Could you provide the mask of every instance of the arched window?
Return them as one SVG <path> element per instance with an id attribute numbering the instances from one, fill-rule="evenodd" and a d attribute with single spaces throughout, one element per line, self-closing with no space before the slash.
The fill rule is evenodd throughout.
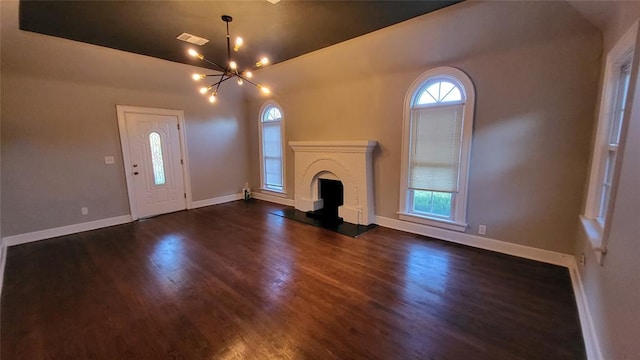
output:
<path id="1" fill-rule="evenodd" d="M 262 189 L 282 193 L 284 192 L 284 170 L 283 147 L 284 129 L 283 125 L 284 119 L 283 113 L 278 105 L 274 101 L 269 101 L 263 106 L 260 117 L 260 137 L 261 177 Z"/>
<path id="2" fill-rule="evenodd" d="M 441 67 L 426 72 L 413 83 L 406 97 L 403 132 L 403 155 L 400 208 L 400 219 L 462 231 L 466 229 L 466 206 L 470 147 L 474 108 L 474 92 L 473 85 L 467 75 L 455 68 Z"/>

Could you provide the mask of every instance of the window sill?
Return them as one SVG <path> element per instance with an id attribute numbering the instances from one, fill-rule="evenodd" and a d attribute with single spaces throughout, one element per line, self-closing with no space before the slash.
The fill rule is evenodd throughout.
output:
<path id="1" fill-rule="evenodd" d="M 599 264 L 602 265 L 603 261 L 603 256 L 606 250 L 603 246 L 603 228 L 595 219 L 591 219 L 581 215 L 580 220 L 584 233 L 589 241 L 593 251 Z"/>
<path id="2" fill-rule="evenodd" d="M 263 194 L 279 197 L 286 198 L 287 196 L 288 195 L 284 192 L 285 191 L 281 192 L 275 190 L 263 188 L 260 188 L 260 192 Z"/>
<path id="3" fill-rule="evenodd" d="M 403 212 L 398 213 L 400 219 L 403 220 L 430 226 L 432 226 L 460 232 L 465 232 L 467 225 L 466 223 L 456 222 L 448 220 L 431 218 Z"/>

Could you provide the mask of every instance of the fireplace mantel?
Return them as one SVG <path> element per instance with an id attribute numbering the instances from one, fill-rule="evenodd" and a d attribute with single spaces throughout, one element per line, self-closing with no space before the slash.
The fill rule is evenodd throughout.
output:
<path id="1" fill-rule="evenodd" d="M 358 141 L 290 141 L 289 144 L 294 151 L 295 152 L 371 152 L 377 144 L 377 141 L 365 140 L 360 140 Z"/>
<path id="2" fill-rule="evenodd" d="M 339 215 L 346 222 L 358 225 L 368 225 L 375 222 L 373 191 L 372 151 L 377 145 L 377 141 L 369 140 L 357 140 L 355 141 L 290 141 L 289 143 L 295 154 L 295 209 L 302 211 L 314 211 L 322 208 L 323 204 L 319 197 L 318 184 L 318 179 L 323 178 L 340 180 L 344 188 L 344 205 L 339 208 Z"/>

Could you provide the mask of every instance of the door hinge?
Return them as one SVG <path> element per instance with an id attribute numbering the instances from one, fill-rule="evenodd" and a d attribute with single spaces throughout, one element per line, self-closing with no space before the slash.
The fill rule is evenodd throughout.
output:
<path id="1" fill-rule="evenodd" d="M 183 163 L 183 159 L 180 160 L 181 165 L 185 164 Z"/>
<path id="2" fill-rule="evenodd" d="M 179 122 L 177 125 L 177 129 L 180 130 L 180 125 Z"/>
<path id="3" fill-rule="evenodd" d="M 187 197 L 185 192 L 184 195 L 185 200 Z"/>

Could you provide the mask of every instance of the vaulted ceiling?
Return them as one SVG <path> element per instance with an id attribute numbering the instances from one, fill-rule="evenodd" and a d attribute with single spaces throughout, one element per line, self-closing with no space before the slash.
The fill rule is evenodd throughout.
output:
<path id="1" fill-rule="evenodd" d="M 234 17 L 230 27 L 231 37 L 242 36 L 246 42 L 240 52 L 234 56 L 243 68 L 252 65 L 260 56 L 268 56 L 272 63 L 278 63 L 454 4 L 462 0 L 438 1 L 341 1 L 283 0 L 273 5 L 265 0 L 227 1 L 33 1 L 20 0 L 20 29 L 150 56 L 176 62 L 207 67 L 204 63 L 187 56 L 186 49 L 193 47 L 210 59 L 221 64 L 226 63 L 226 25 L 221 19 L 222 14 Z M 191 45 L 175 38 L 184 32 L 211 40 L 204 46 Z"/>

